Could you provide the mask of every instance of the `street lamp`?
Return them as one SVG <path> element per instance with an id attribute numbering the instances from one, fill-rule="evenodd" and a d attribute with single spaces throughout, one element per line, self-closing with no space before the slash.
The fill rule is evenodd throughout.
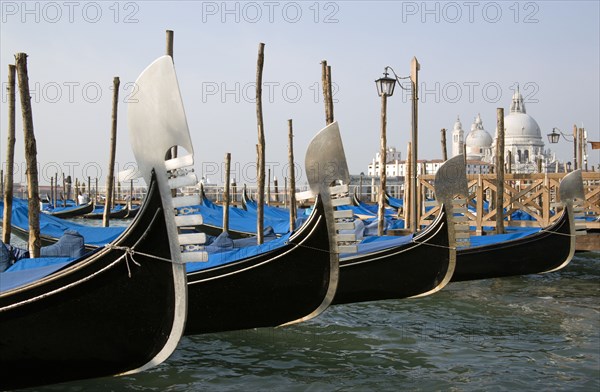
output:
<path id="1" fill-rule="evenodd" d="M 575 164 L 575 169 L 580 162 L 578 158 L 577 145 L 577 138 L 574 134 L 574 136 L 565 135 L 561 130 L 556 127 L 553 127 L 551 134 L 547 134 L 548 139 L 550 143 L 555 144 L 559 142 L 561 136 L 568 142 L 573 144 L 573 157 Z M 577 133 L 577 129 L 575 128 L 574 132 Z"/>
<path id="2" fill-rule="evenodd" d="M 566 141 L 570 142 L 574 142 L 574 138 L 570 139 L 559 129 L 555 127 L 553 127 L 552 132 L 548 134 L 547 135 L 548 139 L 550 143 L 555 144 L 559 142 L 561 135 Z"/>
<path id="3" fill-rule="evenodd" d="M 384 77 L 380 78 L 375 81 L 379 97 L 386 96 L 392 96 L 394 91 L 395 85 L 397 80 L 388 76 L 389 75 L 387 71 L 389 67 L 385 67 L 384 72 Z"/>

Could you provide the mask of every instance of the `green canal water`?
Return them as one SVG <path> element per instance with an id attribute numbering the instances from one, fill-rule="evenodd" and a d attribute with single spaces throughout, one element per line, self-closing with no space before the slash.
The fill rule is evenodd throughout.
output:
<path id="1" fill-rule="evenodd" d="M 393 300 L 331 307 L 315 319 L 294 326 L 210 334 L 183 338 L 174 354 L 164 363 L 141 374 L 81 381 L 36 388 L 38 391 L 375 391 L 600 391 L 600 253 L 578 253 L 566 268 L 554 273 L 468 282 L 452 283 L 436 294 L 420 299 Z"/>

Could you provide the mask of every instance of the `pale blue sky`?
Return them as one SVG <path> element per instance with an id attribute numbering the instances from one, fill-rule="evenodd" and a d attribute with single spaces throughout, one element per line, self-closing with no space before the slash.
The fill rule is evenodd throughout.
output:
<path id="1" fill-rule="evenodd" d="M 174 58 L 195 149 L 198 172 L 207 171 L 216 182 L 215 168 L 220 165 L 226 152 L 231 152 L 238 182 L 252 183 L 255 174 L 256 114 L 253 100 L 258 42 L 266 43 L 263 80 L 269 84 L 263 91 L 267 159 L 279 180 L 284 176 L 287 157 L 287 118 L 294 119 L 296 158 L 302 166 L 305 148 L 313 135 L 324 126 L 324 110 L 320 88 L 321 60 L 328 59 L 336 86 L 335 118 L 339 121 L 352 174 L 363 172 L 379 148 L 380 102 L 374 83 L 388 64 L 401 76 L 408 75 L 411 57 L 416 56 L 420 62 L 419 158 L 440 158 L 440 128 L 451 130 L 458 114 L 466 132 L 479 112 L 486 130 L 494 135 L 497 106 L 508 112 L 514 87 L 518 83 L 526 100 L 527 112 L 539 122 L 546 147 L 555 150 L 560 160 L 572 160 L 572 145 L 564 140 L 558 145 L 548 145 L 546 136 L 555 126 L 570 133 L 574 124 L 587 128 L 589 140 L 600 141 L 600 41 L 600 9 L 598 1 L 472 2 L 350 1 L 314 2 L 131 1 L 127 2 L 40 2 L 2 1 L 0 79 L 6 84 L 6 70 L 15 52 L 27 52 L 31 87 L 36 90 L 32 105 L 43 182 L 59 168 L 80 178 L 105 170 L 108 154 L 112 77 L 121 77 L 117 163 L 120 170 L 133 160 L 126 127 L 126 101 L 132 93 L 131 84 L 148 64 L 165 52 L 165 29 L 175 30 Z M 410 133 L 410 102 L 400 89 L 388 100 L 388 144 L 399 148 L 404 158 Z M 1 109 L 0 157 L 5 160 L 7 103 L 3 94 Z M 18 112 L 17 163 L 24 168 L 22 130 Z M 590 164 L 599 164 L 600 150 L 588 150 Z"/>

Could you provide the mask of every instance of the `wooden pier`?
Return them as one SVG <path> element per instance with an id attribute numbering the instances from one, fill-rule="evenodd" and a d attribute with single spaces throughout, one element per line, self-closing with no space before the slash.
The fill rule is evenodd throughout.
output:
<path id="1" fill-rule="evenodd" d="M 558 190 L 560 181 L 567 174 L 561 173 L 510 174 L 504 173 L 503 210 L 508 220 L 506 226 L 546 227 L 558 219 L 563 208 L 560 199 Z M 475 227 L 475 234 L 483 234 L 496 226 L 497 207 L 496 202 L 497 178 L 495 174 L 467 175 L 469 189 L 468 208 L 465 214 L 467 218 L 469 226 Z M 577 236 L 578 250 L 600 250 L 600 185 L 600 172 L 588 172 L 582 172 L 585 195 L 585 200 L 575 204 L 577 217 L 587 217 L 589 220 L 577 219 L 576 228 L 581 235 L 587 231 L 587 236 Z M 419 177 L 418 188 L 418 220 L 420 225 L 428 225 L 439 210 L 434 200 L 433 175 L 423 175 Z M 511 216 L 516 212 L 526 213 L 527 219 L 516 219 Z"/>

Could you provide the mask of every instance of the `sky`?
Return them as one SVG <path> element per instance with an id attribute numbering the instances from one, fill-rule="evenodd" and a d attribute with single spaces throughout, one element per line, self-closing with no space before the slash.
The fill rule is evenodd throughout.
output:
<path id="1" fill-rule="evenodd" d="M 587 130 L 589 140 L 600 142 L 600 1 L 459 1 L 455 2 L 391 1 L 179 1 L 67 1 L 45 2 L 1 1 L 0 78 L 3 87 L 0 108 L 0 161 L 6 161 L 7 109 L 6 87 L 8 67 L 17 52 L 27 52 L 34 127 L 37 143 L 40 183 L 47 184 L 57 171 L 84 180 L 107 175 L 113 77 L 120 77 L 116 171 L 134 166 L 127 128 L 127 104 L 135 99 L 135 80 L 148 64 L 165 53 L 165 30 L 174 30 L 174 60 L 194 148 L 198 177 L 206 176 L 214 183 L 222 182 L 225 153 L 232 153 L 232 177 L 239 183 L 254 184 L 257 135 L 255 92 L 256 66 L 259 42 L 265 44 L 263 99 L 267 167 L 280 182 L 287 174 L 287 119 L 293 119 L 295 158 L 302 169 L 305 150 L 312 137 L 326 124 L 320 81 L 322 59 L 331 66 L 334 92 L 334 117 L 339 123 L 351 174 L 363 173 L 379 149 L 381 103 L 374 81 L 381 77 L 385 66 L 391 66 L 399 77 L 409 76 L 412 57 L 420 62 L 419 82 L 418 159 L 441 159 L 440 130 L 446 127 L 449 152 L 451 131 L 458 115 L 466 132 L 479 113 L 485 129 L 494 136 L 497 107 L 509 112 L 511 97 L 518 84 L 528 113 L 538 121 L 546 147 L 554 150 L 561 161 L 572 161 L 572 143 L 563 138 L 559 144 L 549 145 L 546 135 L 555 127 L 570 135 L 574 124 Z M 387 144 L 401 150 L 404 159 L 410 137 L 410 92 L 397 88 L 387 105 Z M 17 132 L 15 182 L 25 182 L 25 165 L 20 106 L 17 102 Z M 589 166 L 600 164 L 600 150 L 588 150 Z M 301 169 L 297 174 L 300 186 L 306 182 Z"/>

